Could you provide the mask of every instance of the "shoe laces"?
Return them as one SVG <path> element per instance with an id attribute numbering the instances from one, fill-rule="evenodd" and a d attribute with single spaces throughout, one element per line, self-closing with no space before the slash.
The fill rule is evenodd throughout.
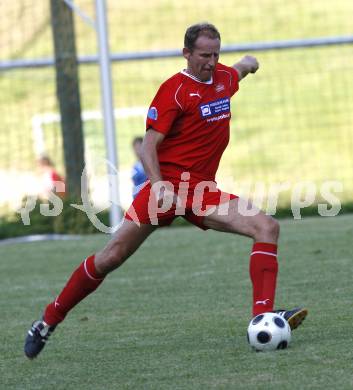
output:
<path id="1" fill-rule="evenodd" d="M 32 332 L 35 333 L 39 334 L 41 338 L 47 340 L 51 333 L 51 327 L 48 325 L 47 325 L 41 321 L 36 321 L 32 326 Z"/>

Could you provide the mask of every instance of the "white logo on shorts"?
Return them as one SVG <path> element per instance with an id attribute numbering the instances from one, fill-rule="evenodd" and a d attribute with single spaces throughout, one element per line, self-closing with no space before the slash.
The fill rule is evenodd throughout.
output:
<path id="1" fill-rule="evenodd" d="M 270 301 L 270 299 L 266 299 L 264 300 L 256 301 L 255 304 L 259 304 L 266 305 L 268 300 L 269 303 Z"/>

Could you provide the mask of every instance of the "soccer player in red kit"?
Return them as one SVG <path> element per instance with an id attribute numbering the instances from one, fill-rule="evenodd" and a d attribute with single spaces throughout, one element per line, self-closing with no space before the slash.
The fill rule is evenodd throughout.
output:
<path id="1" fill-rule="evenodd" d="M 255 73 L 259 66 L 256 58 L 247 55 L 231 67 L 218 63 L 220 48 L 220 34 L 212 24 L 204 23 L 190 26 L 185 33 L 183 55 L 187 61 L 187 68 L 173 76 L 161 85 L 149 108 L 141 158 L 149 180 L 136 197 L 126 214 L 121 226 L 105 248 L 85 259 L 73 273 L 57 298 L 47 306 L 41 319 L 34 322 L 27 335 L 24 349 L 27 357 L 34 358 L 40 353 L 50 335 L 71 309 L 100 285 L 107 274 L 120 266 L 158 226 L 168 225 L 179 215 L 203 229 L 212 229 L 246 236 L 253 239 L 253 246 L 250 257 L 250 276 L 253 288 L 252 314 L 256 315 L 274 310 L 274 304 L 278 266 L 277 261 L 277 244 L 279 233 L 279 225 L 273 218 L 260 211 L 255 215 L 247 216 L 240 212 L 239 205 L 244 201 L 235 195 L 226 193 L 217 188 L 215 177 L 220 159 L 229 141 L 229 123 L 231 118 L 230 99 L 238 90 L 240 81 L 250 73 Z M 307 309 L 296 308 L 291 310 L 275 310 L 288 321 L 293 330 L 302 323 L 307 314 Z"/>

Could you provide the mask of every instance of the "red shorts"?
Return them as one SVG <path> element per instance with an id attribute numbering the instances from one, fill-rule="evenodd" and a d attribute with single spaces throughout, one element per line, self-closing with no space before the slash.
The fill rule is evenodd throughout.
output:
<path id="1" fill-rule="evenodd" d="M 216 206 L 227 203 L 232 199 L 238 198 L 237 196 L 222 191 L 218 189 L 216 183 L 213 181 L 184 182 L 180 180 L 168 179 L 168 182 L 173 186 L 171 188 L 181 201 L 178 206 L 172 205 L 159 208 L 157 204 L 155 194 L 151 191 L 151 187 L 149 182 L 142 188 L 125 214 L 125 218 L 134 221 L 138 223 L 162 226 L 167 226 L 171 224 L 176 217 L 180 216 L 204 230 L 209 229 L 203 223 L 204 217 L 213 212 Z"/>

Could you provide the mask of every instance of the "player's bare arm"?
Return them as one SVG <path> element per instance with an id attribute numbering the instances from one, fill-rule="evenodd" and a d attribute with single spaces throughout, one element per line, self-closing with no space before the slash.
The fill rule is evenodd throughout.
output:
<path id="1" fill-rule="evenodd" d="M 233 67 L 238 73 L 239 77 L 239 81 L 245 77 L 250 73 L 254 73 L 258 70 L 259 66 L 259 64 L 256 58 L 252 56 L 248 55 L 245 55 L 240 61 L 233 65 Z"/>
<path id="2" fill-rule="evenodd" d="M 146 133 L 142 146 L 142 151 L 141 160 L 144 166 L 146 174 L 150 181 L 152 187 L 159 182 L 163 180 L 160 170 L 157 151 L 158 147 L 163 140 L 165 136 L 161 133 L 153 129 L 149 129 Z M 158 204 L 160 208 L 165 200 L 168 202 L 167 198 L 172 197 L 172 203 L 176 204 L 177 200 L 177 195 L 165 188 L 164 188 L 155 195 L 158 200 Z M 161 188 L 157 186 L 156 188 Z"/>
<path id="3" fill-rule="evenodd" d="M 141 160 L 143 164 L 146 174 L 150 181 L 152 185 L 159 181 L 163 180 L 161 175 L 157 152 L 157 148 L 164 139 L 164 135 L 161 133 L 150 128 L 146 133 L 143 142 L 142 147 Z"/>

